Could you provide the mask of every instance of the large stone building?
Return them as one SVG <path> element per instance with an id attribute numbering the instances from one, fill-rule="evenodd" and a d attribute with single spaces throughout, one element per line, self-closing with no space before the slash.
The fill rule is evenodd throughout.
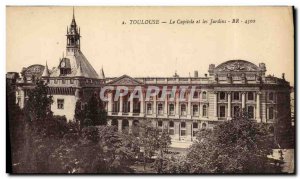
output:
<path id="1" fill-rule="evenodd" d="M 49 71 L 47 63 L 40 78 L 47 82 L 49 87 L 49 94 L 53 96 L 54 102 L 51 108 L 55 115 L 65 115 L 68 120 L 73 120 L 76 101 L 79 99 L 84 102 L 92 95 L 101 93 L 100 91 L 105 87 L 112 87 L 102 93 L 107 97 L 106 107 L 108 114 L 108 121 L 109 125 L 116 125 L 121 130 L 128 128 L 130 133 L 133 126 L 137 125 L 141 120 L 150 119 L 153 125 L 161 129 L 165 129 L 169 131 L 173 141 L 192 141 L 194 137 L 195 132 L 202 128 L 212 128 L 215 124 L 223 121 L 230 120 L 240 111 L 244 109 L 248 112 L 250 119 L 260 123 L 272 123 L 277 120 L 290 120 L 290 85 L 285 79 L 283 74 L 282 78 L 266 75 L 266 66 L 263 62 L 257 65 L 245 60 L 233 60 L 227 61 L 218 65 L 211 64 L 208 69 L 208 73 L 200 78 L 196 70 L 193 77 L 180 77 L 176 74 L 172 77 L 159 77 L 135 78 L 125 75 L 114 78 L 105 78 L 103 68 L 98 75 L 80 50 L 80 30 L 77 25 L 73 13 L 73 18 L 70 26 L 67 31 L 66 55 L 61 58 L 57 67 Z M 26 97 L 24 93 L 28 87 L 25 82 L 21 80 L 18 85 L 17 99 L 22 108 Z M 159 88 L 157 95 L 146 99 L 147 88 L 150 86 L 155 86 Z M 118 91 L 118 86 L 128 87 L 129 93 L 114 100 Z M 136 87 L 140 88 L 139 99 L 129 97 Z M 184 86 L 188 88 L 183 95 L 183 100 L 179 100 L 179 97 L 182 92 L 180 86 Z M 162 91 L 165 90 L 169 93 L 165 98 L 162 98 Z"/>

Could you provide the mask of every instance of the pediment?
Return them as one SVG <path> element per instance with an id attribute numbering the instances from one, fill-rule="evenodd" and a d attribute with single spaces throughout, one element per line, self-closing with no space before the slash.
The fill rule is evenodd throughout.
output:
<path id="1" fill-rule="evenodd" d="M 121 86 L 134 85 L 139 85 L 144 84 L 135 79 L 129 76 L 125 75 L 124 75 L 120 77 L 115 79 L 107 84 L 112 85 L 117 85 Z"/>
<path id="2" fill-rule="evenodd" d="M 223 63 L 216 67 L 216 71 L 221 71 L 225 72 L 236 71 L 236 72 L 241 71 L 249 71 L 254 72 L 259 70 L 257 66 L 250 62 L 242 60 L 232 60 Z"/>

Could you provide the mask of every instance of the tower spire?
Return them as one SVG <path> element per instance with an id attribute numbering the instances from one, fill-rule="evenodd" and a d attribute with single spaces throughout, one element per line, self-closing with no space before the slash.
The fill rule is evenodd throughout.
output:
<path id="1" fill-rule="evenodd" d="M 42 77 L 49 77 L 49 72 L 47 62 L 46 60 L 46 64 L 43 72 Z"/>
<path id="2" fill-rule="evenodd" d="M 71 23 L 69 27 L 67 27 L 67 45 L 66 54 L 67 56 L 72 55 L 73 55 L 79 51 L 80 49 L 80 35 L 78 27 L 76 23 L 75 16 L 75 12 L 74 5 L 72 10 L 73 12 L 72 16 L 73 15 Z"/>

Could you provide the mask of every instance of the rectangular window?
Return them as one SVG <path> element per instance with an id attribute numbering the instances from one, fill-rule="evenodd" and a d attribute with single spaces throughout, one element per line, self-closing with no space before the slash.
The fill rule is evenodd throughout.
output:
<path id="1" fill-rule="evenodd" d="M 158 104 L 158 114 L 162 115 L 163 113 L 163 106 L 160 102 L 160 104 Z"/>
<path id="2" fill-rule="evenodd" d="M 219 99 L 221 100 L 225 100 L 226 99 L 226 95 L 225 92 L 220 92 L 219 95 Z"/>
<path id="3" fill-rule="evenodd" d="M 57 99 L 57 108 L 60 109 L 64 109 L 64 99 Z"/>
<path id="4" fill-rule="evenodd" d="M 197 132 L 198 132 L 198 127 L 199 127 L 197 122 L 194 122 L 193 125 L 193 129 L 192 132 L 193 130 L 192 134 L 194 138 L 195 137 Z"/>
<path id="5" fill-rule="evenodd" d="M 58 84 L 58 80 L 56 78 L 54 81 L 54 84 Z"/>
<path id="6" fill-rule="evenodd" d="M 225 117 L 225 106 L 220 106 L 219 109 L 220 109 L 219 112 L 219 117 Z"/>
<path id="7" fill-rule="evenodd" d="M 239 92 L 234 92 L 233 95 L 233 100 L 239 100 L 240 96 L 239 98 Z"/>
<path id="8" fill-rule="evenodd" d="M 174 127 L 174 122 L 172 121 L 169 122 L 169 127 L 172 128 Z"/>
<path id="9" fill-rule="evenodd" d="M 152 106 L 149 102 L 147 105 L 147 114 L 152 114 Z"/>
<path id="10" fill-rule="evenodd" d="M 254 100 L 254 93 L 252 92 L 248 92 L 248 100 L 252 100 L 250 101 Z"/>
<path id="11" fill-rule="evenodd" d="M 187 105 L 183 104 L 181 106 L 181 115 L 186 115 L 186 106 Z"/>
<path id="12" fill-rule="evenodd" d="M 248 106 L 247 110 L 248 108 L 248 115 L 250 119 L 253 119 L 254 117 L 254 107 L 252 106 Z"/>
<path id="13" fill-rule="evenodd" d="M 185 136 L 186 134 L 186 130 L 181 130 L 181 136 Z"/>
<path id="14" fill-rule="evenodd" d="M 162 121 L 158 121 L 158 126 L 161 127 L 162 127 L 162 123 L 163 125 Z"/>
<path id="15" fill-rule="evenodd" d="M 62 84 L 65 84 L 66 82 L 66 80 L 64 79 L 62 79 Z"/>
<path id="16" fill-rule="evenodd" d="M 72 79 L 70 79 L 70 84 L 74 84 L 74 80 Z"/>
<path id="17" fill-rule="evenodd" d="M 275 93 L 271 92 L 269 94 L 269 100 L 272 101 L 274 100 L 274 94 Z"/>
<path id="18" fill-rule="evenodd" d="M 170 104 L 169 107 L 169 113 L 170 115 L 174 115 L 174 104 Z"/>
<path id="19" fill-rule="evenodd" d="M 238 116 L 240 112 L 240 107 L 238 106 L 234 106 L 233 109 L 233 116 Z"/>
<path id="20" fill-rule="evenodd" d="M 199 115 L 198 112 L 198 105 L 193 105 L 193 116 L 198 116 Z"/>
<path id="21" fill-rule="evenodd" d="M 174 135 L 174 129 L 169 129 L 169 135 Z"/>
<path id="22" fill-rule="evenodd" d="M 193 95 L 193 99 L 198 99 L 199 96 L 198 95 L 199 93 L 195 91 Z"/>
<path id="23" fill-rule="evenodd" d="M 269 109 L 269 119 L 274 119 L 274 109 L 275 108 L 271 107 Z"/>
<path id="24" fill-rule="evenodd" d="M 181 122 L 181 128 L 185 128 L 186 127 L 186 123 L 185 122 Z"/>

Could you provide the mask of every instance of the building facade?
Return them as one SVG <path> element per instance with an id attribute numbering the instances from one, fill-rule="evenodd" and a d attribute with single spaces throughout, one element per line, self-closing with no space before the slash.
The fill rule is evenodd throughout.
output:
<path id="1" fill-rule="evenodd" d="M 51 109 L 55 115 L 65 115 L 68 120 L 74 120 L 75 103 L 80 99 L 83 103 L 92 95 L 102 93 L 102 89 L 110 87 L 108 90 L 104 90 L 103 94 L 107 99 L 105 104 L 108 115 L 108 124 L 118 126 L 119 131 L 127 129 L 132 133 L 132 128 L 138 124 L 141 120 L 150 120 L 154 126 L 162 130 L 167 130 L 170 134 L 173 141 L 192 141 L 197 131 L 203 128 L 211 128 L 218 123 L 223 121 L 230 120 L 241 110 L 247 110 L 250 119 L 259 123 L 272 123 L 278 120 L 290 120 L 290 84 L 285 79 L 283 74 L 282 78 L 266 75 L 266 66 L 263 62 L 257 65 L 245 60 L 234 60 L 226 61 L 218 65 L 212 64 L 208 66 L 208 73 L 200 78 L 196 70 L 193 77 L 180 77 L 176 74 L 172 77 L 159 77 L 135 78 L 125 75 L 113 78 L 108 77 L 106 78 L 102 69 L 97 73 L 80 50 L 80 29 L 77 25 L 73 13 L 73 18 L 70 27 L 67 28 L 67 34 L 66 55 L 61 58 L 57 67 L 49 71 L 47 64 L 44 68 L 41 77 L 49 86 L 49 95 L 53 96 L 54 103 L 52 104 Z M 19 102 L 20 107 L 24 107 L 24 102 L 26 99 L 26 90 L 31 88 L 35 85 L 27 82 L 20 78 L 17 84 L 18 88 L 16 97 Z M 154 86 L 159 89 L 156 95 L 147 98 L 146 95 L 149 86 Z M 119 86 L 125 87 L 130 91 L 124 96 L 120 96 L 116 98 Z M 130 97 L 138 86 L 139 92 L 139 99 Z M 180 98 L 182 91 L 182 86 L 186 89 L 183 93 L 183 99 Z M 162 98 L 163 90 L 168 92 L 166 96 Z"/>

